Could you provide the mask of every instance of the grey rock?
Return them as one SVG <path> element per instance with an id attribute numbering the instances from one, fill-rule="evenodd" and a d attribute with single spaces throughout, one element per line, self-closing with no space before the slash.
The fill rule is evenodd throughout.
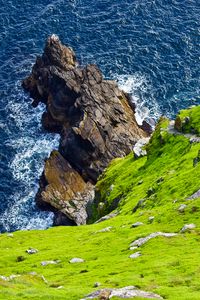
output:
<path id="1" fill-rule="evenodd" d="M 33 248 L 30 248 L 25 251 L 29 254 L 34 254 L 38 253 L 38 250 Z"/>
<path id="2" fill-rule="evenodd" d="M 134 246 L 129 248 L 130 250 L 134 250 L 138 248 L 137 246 Z"/>
<path id="3" fill-rule="evenodd" d="M 115 213 L 111 213 L 107 215 L 102 217 L 98 220 L 94 223 L 99 223 L 103 221 L 108 220 L 118 215 L 118 214 L 116 211 Z"/>
<path id="4" fill-rule="evenodd" d="M 16 278 L 22 276 L 20 275 L 15 275 L 13 274 L 9 276 L 4 276 L 0 275 L 0 279 L 4 280 L 5 281 L 10 281 Z"/>
<path id="5" fill-rule="evenodd" d="M 150 216 L 148 219 L 149 223 L 152 223 L 154 221 L 155 217 L 154 216 Z"/>
<path id="6" fill-rule="evenodd" d="M 41 264 L 43 266 L 57 264 L 61 262 L 60 260 L 51 260 L 49 261 L 42 261 Z"/>
<path id="7" fill-rule="evenodd" d="M 150 292 L 143 291 L 138 289 L 134 286 L 127 286 L 127 287 L 112 289 L 102 289 L 94 292 L 86 296 L 86 297 L 80 300 L 95 299 L 95 298 L 107 300 L 113 298 L 113 297 L 126 298 L 128 299 L 129 298 L 139 297 L 149 299 L 163 299 L 160 295 Z"/>
<path id="8" fill-rule="evenodd" d="M 133 149 L 134 157 L 137 158 L 147 155 L 147 153 L 145 149 L 144 150 L 144 146 L 148 143 L 150 138 L 149 137 L 147 138 L 143 138 L 139 139 L 135 145 L 134 145 Z"/>
<path id="9" fill-rule="evenodd" d="M 130 247 L 134 247 L 135 246 L 140 247 L 150 240 L 150 239 L 155 238 L 159 236 L 168 237 L 173 237 L 177 235 L 176 233 L 166 233 L 160 232 L 157 232 L 153 233 L 143 238 L 140 238 L 136 240 L 130 244 Z"/>
<path id="10" fill-rule="evenodd" d="M 132 254 L 129 256 L 129 258 L 134 259 L 142 255 L 141 252 L 136 252 Z"/>
<path id="11" fill-rule="evenodd" d="M 107 227 L 97 231 L 96 233 L 109 232 L 111 231 L 113 227 L 112 226 L 108 226 L 110 227 Z"/>
<path id="12" fill-rule="evenodd" d="M 183 233 L 191 230 L 197 227 L 196 226 L 196 225 L 192 223 L 190 224 L 185 224 L 181 230 L 180 232 Z"/>
<path id="13" fill-rule="evenodd" d="M 68 262 L 73 264 L 74 263 L 83 263 L 84 261 L 84 259 L 80 258 L 72 258 L 72 259 Z"/>
<path id="14" fill-rule="evenodd" d="M 183 212 L 184 212 L 186 207 L 188 206 L 184 204 L 181 204 L 178 209 L 178 211 L 182 213 Z"/>
<path id="15" fill-rule="evenodd" d="M 193 200 L 199 198 L 200 198 L 200 189 L 197 191 L 189 197 L 185 200 Z"/>
<path id="16" fill-rule="evenodd" d="M 131 228 L 135 228 L 140 226 L 144 224 L 141 222 L 137 222 L 133 224 L 132 223 Z"/>

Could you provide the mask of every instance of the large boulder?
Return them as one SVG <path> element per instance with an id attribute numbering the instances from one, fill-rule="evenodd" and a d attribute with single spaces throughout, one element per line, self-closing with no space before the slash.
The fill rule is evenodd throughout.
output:
<path id="1" fill-rule="evenodd" d="M 54 206 L 58 204 L 53 203 L 53 196 L 56 192 L 60 194 L 59 199 L 69 203 L 71 192 L 70 184 L 66 175 L 61 181 L 60 172 L 63 173 L 56 165 L 58 161 L 62 161 L 63 166 L 70 164 L 70 174 L 76 174 L 77 179 L 75 179 L 79 182 L 76 186 L 76 191 L 82 193 L 87 182 L 96 183 L 98 177 L 113 158 L 124 156 L 133 150 L 133 146 L 139 139 L 149 135 L 137 125 L 134 113 L 134 105 L 131 103 L 130 98 L 127 94 L 118 88 L 116 82 L 104 79 L 102 74 L 96 65 L 78 66 L 74 52 L 70 47 L 63 46 L 56 34 L 48 38 L 45 46 L 43 55 L 38 57 L 30 75 L 23 82 L 23 86 L 30 94 L 33 99 L 33 106 L 37 106 L 40 101 L 46 104 L 46 110 L 43 115 L 42 120 L 42 124 L 46 130 L 60 133 L 61 137 L 59 151 L 63 158 L 57 153 L 52 155 L 45 165 L 44 180 L 40 180 L 40 199 Z M 54 174 L 49 173 L 49 166 L 54 163 Z M 49 184 L 49 176 L 53 176 L 54 185 Z M 62 209 L 67 215 L 68 211 Z M 73 168 L 76 173 L 72 173 Z"/>
<path id="2" fill-rule="evenodd" d="M 87 216 L 86 209 L 87 203 L 93 199 L 94 195 L 94 186 L 89 182 L 86 183 L 82 178 L 77 171 L 74 170 L 71 166 L 62 156 L 58 151 L 53 151 L 50 156 L 45 162 L 44 175 L 46 183 L 43 187 L 42 191 L 37 196 L 37 202 L 44 202 L 50 204 L 54 208 L 58 210 L 78 225 L 86 224 Z"/>

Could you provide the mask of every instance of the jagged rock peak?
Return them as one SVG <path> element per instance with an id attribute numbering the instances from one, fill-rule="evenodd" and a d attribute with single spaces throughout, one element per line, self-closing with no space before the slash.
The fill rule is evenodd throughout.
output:
<path id="1" fill-rule="evenodd" d="M 54 64 L 59 67 L 64 68 L 74 67 L 76 64 L 76 57 L 74 52 L 73 49 L 62 44 L 58 36 L 54 34 L 53 34 L 47 39 L 46 44 L 44 50 L 44 55 L 43 53 L 42 59 L 47 65 L 50 64 Z"/>

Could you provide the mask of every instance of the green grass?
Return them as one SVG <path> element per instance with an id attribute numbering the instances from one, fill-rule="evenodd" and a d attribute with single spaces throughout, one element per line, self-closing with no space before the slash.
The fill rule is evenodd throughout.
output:
<path id="1" fill-rule="evenodd" d="M 186 133 L 195 133 L 198 135 L 200 135 L 200 106 L 194 106 L 189 109 L 180 111 L 179 115 L 178 116 L 180 119 L 183 125 L 182 126 L 182 131 Z M 187 122 L 183 121 L 188 117 L 189 117 L 189 121 Z"/>
<path id="2" fill-rule="evenodd" d="M 200 161 L 194 168 L 193 160 L 198 154 L 200 144 L 190 144 L 186 138 L 179 135 L 175 136 L 168 133 L 166 129 L 169 120 L 162 119 L 158 125 L 147 147 L 148 155 L 142 158 L 136 159 L 130 154 L 124 158 L 114 160 L 100 178 L 96 187 L 98 196 L 93 209 L 94 213 L 94 220 L 111 211 L 114 203 L 119 200 L 117 210 L 119 215 L 109 220 L 100 223 L 77 227 L 56 227 L 43 231 L 21 231 L 15 232 L 13 238 L 4 234 L 0 234 L 0 275 L 8 276 L 14 274 L 20 276 L 8 281 L 0 280 L 0 299 L 62 299 L 77 300 L 82 298 L 96 289 L 107 287 L 121 287 L 133 285 L 141 289 L 159 294 L 165 299 L 178 299 L 187 300 L 200 299 L 200 267 L 199 263 L 200 251 L 200 220 L 199 216 L 200 208 L 200 198 L 188 201 L 185 199 L 200 188 Z M 149 241 L 139 249 L 143 255 L 135 259 L 130 259 L 129 255 L 133 253 L 129 248 L 130 243 L 136 239 L 157 231 L 170 232 L 175 232 L 179 235 L 170 238 L 158 237 Z M 195 223 L 197 227 L 190 232 L 181 234 L 180 230 L 184 224 Z M 62 260 L 56 265 L 41 266 L 41 262 L 46 260 Z M 84 263 L 70 264 L 69 260 L 74 257 L 84 258 Z M 143 205 L 133 214 L 133 209 L 140 199 L 144 199 Z M 38 249 L 39 253 L 30 255 L 25 252 L 30 247 Z M 178 212 L 179 205 L 184 203 L 188 205 L 183 213 Z M 111 232 L 98 232 L 99 230 L 112 225 Z M 138 221 L 143 222 L 142 226 L 134 228 L 130 225 Z M 103 209 L 98 210 L 98 202 L 104 203 Z M 24 256 L 24 261 L 17 262 L 18 256 Z M 101 286 L 97 288 L 93 287 L 95 282 L 100 282 Z M 155 216 L 154 222 L 150 223 L 148 217 Z M 41 278 L 42 274 L 46 278 L 47 283 Z M 38 275 L 29 275 L 34 271 Z M 64 287 L 58 290 L 59 285 Z"/>

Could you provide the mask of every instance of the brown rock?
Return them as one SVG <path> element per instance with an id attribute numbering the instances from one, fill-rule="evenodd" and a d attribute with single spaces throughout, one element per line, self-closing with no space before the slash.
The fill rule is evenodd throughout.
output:
<path id="1" fill-rule="evenodd" d="M 33 105 L 37 106 L 40 101 L 46 104 L 46 111 L 43 115 L 42 119 L 42 123 L 45 129 L 51 132 L 57 132 L 61 134 L 61 139 L 59 148 L 60 156 L 57 152 L 52 154 L 45 164 L 45 170 L 42 178 L 40 181 L 40 188 L 37 198 L 40 203 L 44 202 L 49 203 L 60 210 L 63 204 L 62 212 L 77 222 L 77 218 L 72 212 L 72 207 L 66 207 L 72 199 L 74 204 L 75 199 L 79 199 L 81 203 L 86 202 L 88 185 L 88 181 L 96 183 L 98 177 L 113 158 L 124 156 L 132 151 L 133 146 L 139 139 L 149 135 L 137 125 L 135 118 L 134 111 L 135 107 L 130 105 L 130 97 L 116 86 L 118 85 L 114 81 L 104 80 L 102 74 L 96 65 L 88 65 L 83 68 L 77 65 L 75 55 L 72 49 L 63 45 L 57 36 L 53 35 L 47 40 L 43 55 L 37 58 L 36 62 L 29 77 L 23 81 L 23 86 L 30 94 L 33 99 Z M 82 225 L 85 221 L 79 219 L 78 223 Z M 80 200 L 77 195 L 78 191 L 80 194 Z M 89 189 L 89 195 L 91 190 L 91 185 Z M 82 198 L 86 199 L 81 202 Z"/>
<path id="2" fill-rule="evenodd" d="M 81 176 L 73 169 L 70 165 L 61 155 L 58 151 L 53 151 L 49 159 L 45 163 L 45 167 L 44 174 L 46 181 L 46 185 L 41 193 L 42 201 L 48 203 L 52 206 L 57 209 L 64 214 L 70 219 L 74 221 L 78 225 L 85 224 L 86 222 L 87 216 L 85 208 L 88 201 L 93 198 L 93 186 L 89 183 L 85 183 Z"/>

